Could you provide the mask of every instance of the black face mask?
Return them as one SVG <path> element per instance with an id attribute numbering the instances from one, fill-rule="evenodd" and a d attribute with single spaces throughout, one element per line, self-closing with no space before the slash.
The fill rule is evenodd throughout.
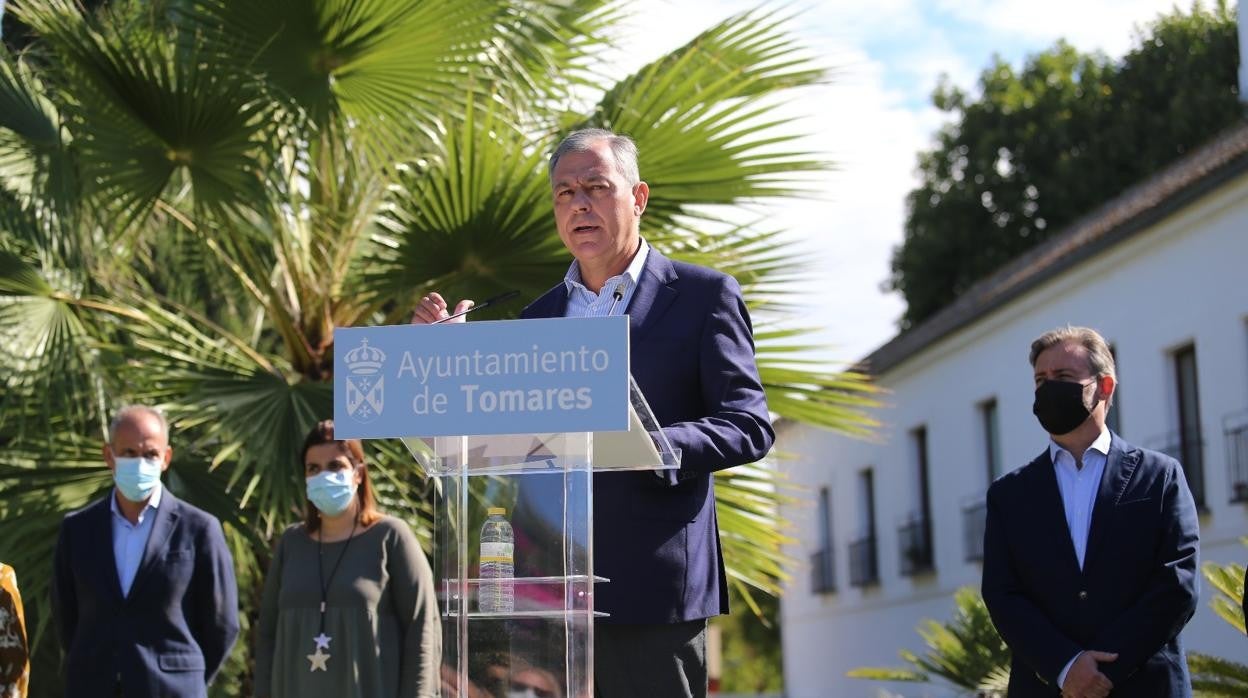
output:
<path id="1" fill-rule="evenodd" d="M 1033 412 L 1044 429 L 1049 433 L 1055 435 L 1064 435 L 1076 429 L 1090 417 L 1090 411 L 1084 403 L 1083 393 L 1088 384 L 1051 380 L 1046 380 L 1036 389 Z"/>

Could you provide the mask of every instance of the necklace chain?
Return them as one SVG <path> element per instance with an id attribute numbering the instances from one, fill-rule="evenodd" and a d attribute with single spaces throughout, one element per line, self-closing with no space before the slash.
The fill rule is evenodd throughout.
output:
<path id="1" fill-rule="evenodd" d="M 325 618 L 328 590 L 328 586 L 332 581 L 354 537 L 359 518 L 358 513 L 353 520 L 351 531 L 330 573 L 328 580 L 324 577 L 323 562 L 323 545 L 324 530 L 323 525 L 318 534 L 317 539 L 318 561 L 318 576 L 320 583 L 321 598 L 320 611 L 320 632 L 324 633 Z"/>

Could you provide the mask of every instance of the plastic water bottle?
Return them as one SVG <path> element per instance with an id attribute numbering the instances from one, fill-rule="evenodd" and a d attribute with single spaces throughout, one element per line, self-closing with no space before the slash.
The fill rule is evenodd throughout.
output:
<path id="1" fill-rule="evenodd" d="M 482 526 L 480 540 L 480 583 L 478 593 L 478 609 L 484 613 L 511 613 L 514 609 L 513 584 L 514 570 L 514 540 L 512 527 L 505 517 L 506 512 L 504 508 L 491 507 L 487 511 L 488 516 Z"/>

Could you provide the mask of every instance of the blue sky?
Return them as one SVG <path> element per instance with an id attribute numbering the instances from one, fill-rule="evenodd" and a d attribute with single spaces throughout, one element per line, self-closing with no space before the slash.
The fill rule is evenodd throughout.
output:
<path id="1" fill-rule="evenodd" d="M 1131 45 L 1134 30 L 1175 6 L 1174 0 L 897 0 L 840 0 L 798 5 L 792 28 L 820 63 L 835 71 L 831 84 L 794 93 L 784 109 L 805 118 L 798 125 L 811 135 L 806 146 L 837 163 L 837 170 L 820 178 L 818 198 L 763 208 L 772 227 L 786 228 L 813 260 L 813 280 L 805 287 L 807 314 L 796 323 L 820 328 L 815 339 L 830 347 L 819 356 L 838 361 L 856 361 L 892 337 L 904 306 L 898 295 L 880 290 L 889 273 L 890 250 L 902 240 L 905 194 L 916 185 L 914 170 L 917 152 L 929 146 L 944 117 L 930 105 L 930 95 L 942 73 L 964 88 L 973 88 L 977 76 L 995 53 L 1014 64 L 1064 38 L 1081 50 L 1121 56 Z M 691 39 L 697 32 L 733 14 L 759 6 L 757 2 L 734 0 L 637 0 L 629 5 L 633 13 L 620 37 L 621 50 L 611 57 L 620 76 Z M 1179 0 L 1178 5 L 1189 9 L 1191 0 Z"/>

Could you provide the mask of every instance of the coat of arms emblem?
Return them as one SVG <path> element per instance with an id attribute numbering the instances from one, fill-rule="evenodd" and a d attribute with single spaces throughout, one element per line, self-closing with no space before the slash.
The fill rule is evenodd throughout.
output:
<path id="1" fill-rule="evenodd" d="M 384 377 L 381 372 L 386 357 L 384 352 L 377 348 L 369 345 L 366 337 L 359 346 L 347 352 L 344 358 L 349 374 L 346 378 L 346 406 L 348 416 L 360 423 L 371 423 L 382 414 L 384 407 Z"/>

